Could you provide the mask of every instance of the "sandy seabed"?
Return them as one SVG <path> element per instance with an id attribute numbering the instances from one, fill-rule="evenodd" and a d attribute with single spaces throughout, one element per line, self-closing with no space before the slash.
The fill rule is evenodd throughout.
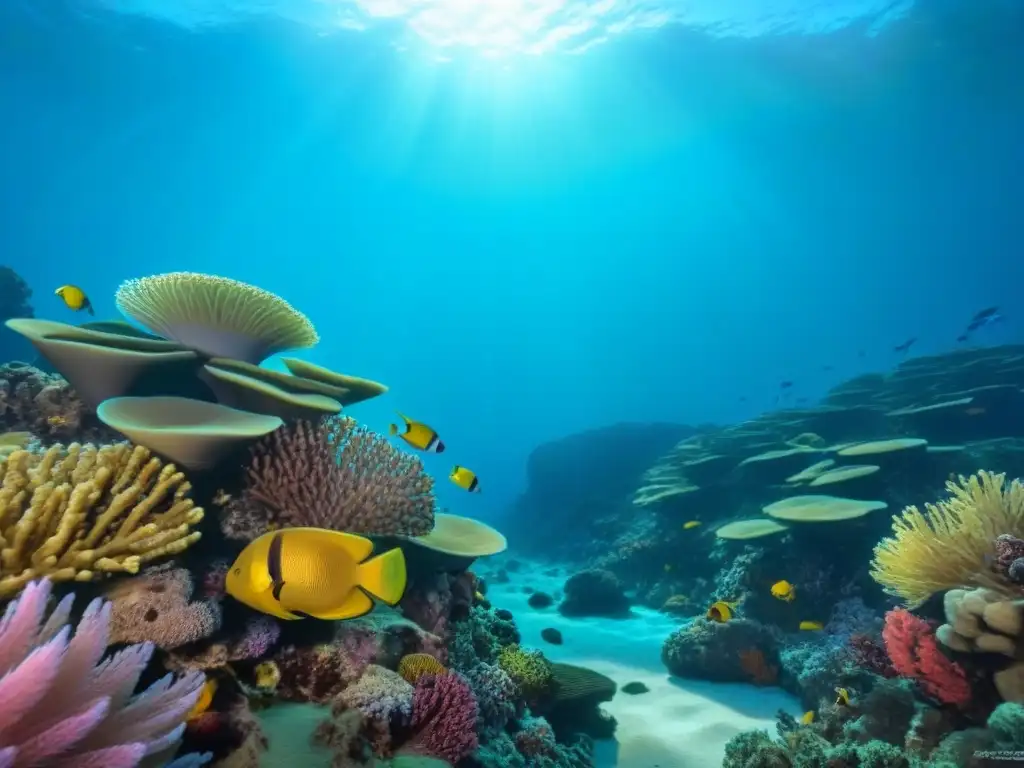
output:
<path id="1" fill-rule="evenodd" d="M 597 768 L 715 768 L 721 765 L 726 743 L 734 734 L 757 727 L 775 732 L 776 712 L 781 708 L 797 716 L 802 712 L 797 700 L 780 689 L 686 680 L 670 677 L 660 659 L 662 643 L 682 622 L 678 619 L 644 608 L 634 609 L 634 617 L 620 620 L 590 618 L 572 619 L 561 616 L 555 607 L 540 610 L 530 607 L 524 585 L 556 596 L 568 574 L 526 565 L 511 575 L 511 583 L 491 585 L 487 596 L 496 607 L 510 610 L 522 635 L 523 646 L 540 648 L 553 661 L 589 667 L 615 680 L 621 688 L 626 682 L 642 681 L 650 691 L 633 696 L 620 692 L 602 707 L 619 721 L 614 740 L 599 742 Z M 540 638 L 543 628 L 554 628 L 562 632 L 563 644 L 557 647 Z"/>

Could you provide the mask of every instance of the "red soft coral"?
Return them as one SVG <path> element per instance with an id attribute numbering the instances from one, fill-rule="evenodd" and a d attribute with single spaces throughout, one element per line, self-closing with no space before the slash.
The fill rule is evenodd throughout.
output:
<path id="1" fill-rule="evenodd" d="M 946 657 L 938 647 L 933 628 L 928 622 L 915 616 L 905 609 L 895 609 L 887 613 L 882 634 L 887 652 L 894 668 L 902 676 L 916 680 L 927 694 L 941 702 L 961 706 L 967 705 L 972 697 L 971 687 L 964 671 L 960 665 Z"/>
<path id="2" fill-rule="evenodd" d="M 477 702 L 469 686 L 459 675 L 449 673 L 438 675 L 422 675 L 417 682 L 413 696 L 412 729 L 415 735 L 401 750 L 447 760 L 454 765 L 478 747 L 478 740 L 475 730 L 478 712 Z"/>

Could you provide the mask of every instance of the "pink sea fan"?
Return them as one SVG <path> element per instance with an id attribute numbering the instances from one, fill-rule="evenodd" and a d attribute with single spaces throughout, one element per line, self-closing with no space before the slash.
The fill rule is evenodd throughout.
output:
<path id="1" fill-rule="evenodd" d="M 246 538 L 272 524 L 284 526 L 311 526 L 357 533 L 420 535 L 432 530 L 434 517 L 433 481 L 417 456 L 396 449 L 384 438 L 345 417 L 335 417 L 318 424 L 301 421 L 282 427 L 255 444 L 243 498 L 225 510 L 224 530 L 228 536 Z"/>
<path id="2" fill-rule="evenodd" d="M 451 673 L 438 675 L 423 675 L 418 679 L 413 696 L 413 710 L 411 726 L 414 734 L 411 740 L 403 747 L 403 751 L 445 759 L 454 765 L 478 747 L 478 738 L 475 731 L 478 714 L 477 702 L 468 684 L 458 675 Z"/>
<path id="3" fill-rule="evenodd" d="M 51 590 L 49 581 L 31 582 L 16 600 L 9 604 L 0 627 L 0 768 L 134 768 L 147 755 L 170 754 L 182 735 L 185 718 L 200 695 L 205 676 L 198 672 L 175 679 L 168 675 L 136 696 L 131 696 L 154 648 L 150 643 L 132 646 L 101 661 L 108 644 L 110 604 L 96 599 L 89 604 L 73 636 L 67 623 L 73 598 L 68 595 L 47 618 L 46 609 Z"/>

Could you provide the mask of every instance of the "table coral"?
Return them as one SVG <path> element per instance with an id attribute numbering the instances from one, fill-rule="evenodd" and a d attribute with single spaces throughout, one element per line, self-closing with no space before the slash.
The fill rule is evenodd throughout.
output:
<path id="1" fill-rule="evenodd" d="M 229 538 L 248 540 L 272 526 L 312 526 L 354 533 L 420 535 L 429 532 L 433 525 L 434 507 L 433 482 L 418 457 L 396 449 L 383 437 L 357 425 L 353 419 L 338 416 L 316 425 L 302 420 L 273 432 L 254 446 L 244 494 L 227 505 L 222 516 L 222 527 Z"/>
<path id="2" fill-rule="evenodd" d="M 46 575 L 54 581 L 90 581 L 111 573 L 137 573 L 143 564 L 180 553 L 200 538 L 199 532 L 189 530 L 203 519 L 203 510 L 195 506 L 189 495 L 192 486 L 173 464 L 165 464 L 146 449 L 123 443 L 98 448 L 91 445 L 53 446 L 43 453 L 14 451 L 0 469 L 0 598 L 13 596 L 31 579 Z"/>

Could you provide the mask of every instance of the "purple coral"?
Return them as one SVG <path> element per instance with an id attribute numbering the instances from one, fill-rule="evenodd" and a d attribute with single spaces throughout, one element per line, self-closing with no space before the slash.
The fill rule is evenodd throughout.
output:
<path id="1" fill-rule="evenodd" d="M 394 448 L 385 438 L 357 425 L 353 419 L 338 416 L 317 424 L 301 421 L 281 428 L 254 445 L 244 495 L 227 507 L 221 525 L 229 538 L 249 539 L 273 524 L 284 526 L 311 526 L 358 533 L 420 535 L 432 530 L 434 518 L 433 482 L 419 458 Z"/>
<path id="2" fill-rule="evenodd" d="M 403 747 L 403 751 L 445 759 L 454 765 L 477 748 L 478 740 L 475 729 L 478 715 L 478 705 L 470 687 L 459 675 L 447 673 L 439 675 L 423 675 L 417 682 L 413 696 L 412 719 L 413 738 Z"/>
<path id="3" fill-rule="evenodd" d="M 258 659 L 266 656 L 271 649 L 277 642 L 280 637 L 281 631 L 280 625 L 270 617 L 262 616 L 248 620 L 242 637 L 231 646 L 231 656 L 232 660 L 253 659 Z"/>
<path id="4" fill-rule="evenodd" d="M 173 680 L 169 674 L 135 697 L 131 695 L 154 649 L 150 643 L 132 646 L 101 662 L 108 640 L 110 605 L 98 599 L 90 602 L 73 636 L 67 623 L 73 598 L 68 595 L 48 617 L 45 613 L 51 589 L 48 581 L 30 583 L 16 600 L 9 604 L 0 627 L 0 766 L 18 766 L 94 768 L 134 768 L 145 756 L 166 753 L 180 740 L 186 716 L 200 695 L 205 676 L 198 672 Z"/>

